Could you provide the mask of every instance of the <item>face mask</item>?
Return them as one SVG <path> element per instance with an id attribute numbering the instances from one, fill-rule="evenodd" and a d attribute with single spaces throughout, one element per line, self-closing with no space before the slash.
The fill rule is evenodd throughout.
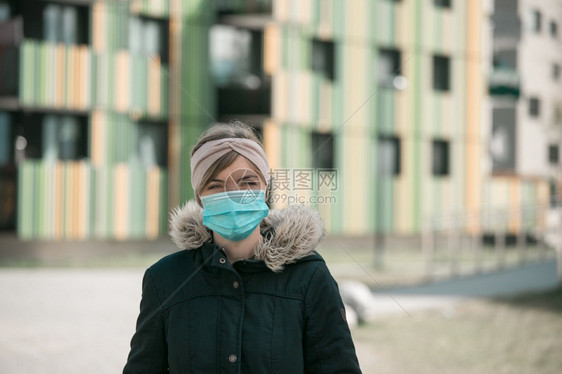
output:
<path id="1" fill-rule="evenodd" d="M 239 241 L 247 238 L 268 214 L 269 209 L 265 202 L 265 191 L 261 190 L 238 190 L 223 192 L 201 197 L 203 208 L 203 224 L 226 239 L 233 241 Z"/>

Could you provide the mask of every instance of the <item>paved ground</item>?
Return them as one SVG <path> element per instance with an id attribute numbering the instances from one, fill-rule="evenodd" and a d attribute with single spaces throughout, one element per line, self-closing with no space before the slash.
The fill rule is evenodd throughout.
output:
<path id="1" fill-rule="evenodd" d="M 138 311 L 143 270 L 139 269 L 0 269 L 0 373 L 97 373 L 119 373 L 125 362 Z M 556 270 L 552 261 L 541 264 L 531 265 L 523 269 L 497 274 L 411 288 L 387 290 L 389 294 L 379 290 L 375 293 L 380 315 L 388 313 L 403 313 L 423 308 L 442 308 L 462 298 L 550 288 L 556 284 Z M 358 347 L 359 355 L 369 355 L 362 347 Z"/>
<path id="2" fill-rule="evenodd" d="M 557 276 L 556 260 L 548 260 L 541 262 L 531 263 L 521 267 L 514 268 L 477 275 L 465 276 L 417 286 L 409 287 L 383 289 L 379 287 L 374 290 L 374 298 L 377 306 L 376 311 L 378 315 L 397 313 L 405 313 L 410 310 L 447 307 L 452 303 L 468 298 L 502 296 L 514 295 L 528 292 L 541 291 L 555 288 L 559 283 Z"/>
<path id="3" fill-rule="evenodd" d="M 35 270 L 17 269 L 1 269 L 0 274 L 0 373 L 119 373 L 125 361 L 130 337 L 133 332 L 140 299 L 140 288 L 143 270 L 129 270 L 39 269 Z"/>

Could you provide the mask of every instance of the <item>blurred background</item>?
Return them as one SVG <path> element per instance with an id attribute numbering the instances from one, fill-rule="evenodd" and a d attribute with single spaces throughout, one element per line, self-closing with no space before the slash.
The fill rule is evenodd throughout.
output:
<path id="1" fill-rule="evenodd" d="M 555 372 L 562 362 L 554 353 L 562 348 L 562 338 L 551 331 L 562 331 L 560 284 L 562 267 L 562 1 L 556 0 L 73 0 L 0 0 L 0 260 L 1 324 L 7 333 L 1 342 L 0 371 L 10 372 L 24 361 L 32 373 L 38 365 L 48 372 L 86 372 L 96 358 L 110 364 L 91 372 L 115 372 L 123 365 L 138 306 L 142 269 L 174 249 L 167 237 L 169 211 L 193 197 L 190 184 L 189 152 L 202 131 L 214 123 L 242 120 L 261 134 L 274 178 L 274 207 L 306 202 L 320 211 L 327 233 L 322 250 L 337 281 L 356 280 L 370 286 L 380 305 L 403 306 L 396 294 L 448 295 L 445 303 L 424 299 L 424 307 L 441 308 L 419 316 L 425 327 L 409 314 L 420 306 L 414 303 L 354 331 L 365 372 L 432 371 L 465 372 Z M 99 289 L 99 298 L 74 305 L 67 315 L 52 311 L 52 318 L 29 314 L 36 297 L 65 297 L 68 282 L 92 291 L 75 295 L 79 299 Z M 49 342 L 41 339 L 55 326 L 62 332 L 87 304 L 89 312 L 74 325 L 82 335 L 68 327 L 68 335 L 99 353 L 67 367 L 46 357 L 63 357 L 76 348 L 66 337 Z M 487 326 L 482 333 L 490 339 L 508 334 L 530 310 L 542 312 L 528 315 L 530 335 L 504 339 L 500 348 L 481 341 L 473 326 Z M 483 296 L 510 297 L 509 301 L 469 301 L 455 314 L 457 297 Z M 114 346 L 103 341 L 116 329 L 104 329 L 110 320 L 123 330 Z M 103 288 L 112 294 L 111 307 L 120 304 L 125 312 L 118 317 L 100 304 L 109 299 Z M 410 367 L 403 360 L 401 349 L 416 342 Z M 500 310 L 513 325 L 487 325 Z M 447 352 L 448 361 L 430 359 L 433 353 L 462 346 L 462 351 Z M 426 338 L 445 328 L 453 334 L 427 343 Z M 392 333 L 406 324 L 402 340 Z M 396 348 L 381 347 L 381 336 Z M 473 336 L 468 343 L 454 344 L 462 337 Z M 45 298 L 44 307 L 61 304 Z M 31 326 L 37 322 L 26 336 L 21 326 Z M 552 293 L 520 296 L 528 291 Z M 537 348 L 533 352 L 514 343 Z"/>

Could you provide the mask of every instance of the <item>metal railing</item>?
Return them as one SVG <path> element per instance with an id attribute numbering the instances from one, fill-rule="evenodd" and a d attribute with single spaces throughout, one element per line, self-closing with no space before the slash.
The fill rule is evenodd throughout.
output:
<path id="1" fill-rule="evenodd" d="M 553 205 L 540 205 L 489 211 L 472 214 L 455 214 L 445 218 L 434 218 L 426 219 L 422 232 L 422 246 L 425 262 L 425 277 L 429 280 L 439 277 L 452 277 L 463 275 L 474 274 L 517 266 L 533 261 L 542 261 L 558 256 L 558 277 L 562 282 L 562 200 Z"/>

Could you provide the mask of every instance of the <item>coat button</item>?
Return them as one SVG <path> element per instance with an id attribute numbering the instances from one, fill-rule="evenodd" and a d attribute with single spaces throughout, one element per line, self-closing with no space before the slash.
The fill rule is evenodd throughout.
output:
<path id="1" fill-rule="evenodd" d="M 239 287 L 239 282 L 235 281 L 234 280 L 233 284 L 232 284 L 235 289 L 238 289 Z"/>
<path id="2" fill-rule="evenodd" d="M 226 263 L 226 259 L 221 257 L 219 260 L 219 261 L 221 264 L 225 264 Z"/>
<path id="3" fill-rule="evenodd" d="M 237 356 L 233 354 L 231 354 L 228 358 L 229 362 L 234 363 L 237 361 Z"/>

